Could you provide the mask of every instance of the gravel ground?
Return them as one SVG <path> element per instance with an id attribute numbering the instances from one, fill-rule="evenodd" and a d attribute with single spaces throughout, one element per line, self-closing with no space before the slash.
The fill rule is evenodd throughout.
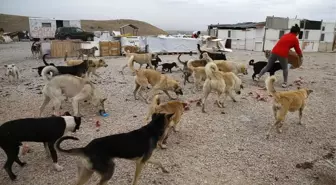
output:
<path id="1" fill-rule="evenodd" d="M 210 95 L 206 114 L 201 113 L 201 109 L 193 104 L 190 111 L 185 113 L 181 121 L 181 131 L 169 137 L 167 150 L 158 150 L 154 153 L 153 158 L 161 161 L 171 173 L 165 174 L 152 165 L 148 165 L 144 168 L 139 184 L 144 185 L 162 184 L 167 185 L 191 185 L 202 184 L 217 185 L 230 184 L 235 185 L 258 184 L 266 185 L 271 184 L 287 185 L 292 184 L 323 184 L 327 185 L 336 184 L 336 171 L 320 162 L 312 169 L 304 170 L 295 168 L 295 164 L 312 160 L 327 153 L 327 148 L 336 147 L 335 104 L 335 82 L 336 76 L 335 63 L 336 57 L 334 53 L 306 53 L 303 68 L 289 71 L 289 83 L 301 76 L 304 80 L 304 85 L 314 90 L 308 100 L 303 119 L 304 126 L 296 124 L 298 119 L 298 113 L 288 113 L 285 126 L 282 134 L 273 133 L 268 141 L 264 137 L 269 124 L 274 122 L 271 109 L 271 102 L 258 101 L 248 93 L 259 89 L 251 79 L 252 69 L 249 69 L 249 75 L 242 77 L 245 88 L 237 103 L 233 103 L 228 97 L 226 107 L 222 110 L 213 104 L 216 96 Z M 142 126 L 148 105 L 139 100 L 135 101 L 132 95 L 134 86 L 133 77 L 129 69 L 125 69 L 125 79 L 117 72 L 126 62 L 125 58 L 107 58 L 108 67 L 97 71 L 104 78 L 95 80 L 98 88 L 102 90 L 108 97 L 106 106 L 109 116 L 103 119 L 101 128 L 98 133 L 95 129 L 96 110 L 86 103 L 81 103 L 81 111 L 85 116 L 80 131 L 73 135 L 80 137 L 80 142 L 68 142 L 68 147 L 83 146 L 93 139 L 111 134 L 131 131 Z M 41 60 L 32 59 L 30 51 L 30 43 L 13 43 L 0 45 L 0 65 L 15 63 L 21 71 L 22 78 L 20 82 L 11 84 L 4 75 L 5 67 L 0 67 L 0 106 L 0 122 L 21 118 L 36 116 L 43 99 L 41 92 L 43 81 L 32 68 L 43 64 Z M 27 143 L 34 151 L 20 157 L 29 164 L 23 168 L 13 165 L 13 170 L 18 176 L 17 182 L 11 182 L 4 169 L 0 169 L 0 184 L 31 185 L 59 185 L 74 184 L 76 177 L 76 162 L 79 158 L 59 154 L 59 162 L 65 169 L 61 172 L 54 171 L 51 165 L 51 159 L 47 159 L 42 144 Z M 135 169 L 135 162 L 117 159 L 116 172 L 108 184 L 121 185 L 131 184 Z M 256 60 L 265 60 L 262 52 L 236 51 L 228 54 L 228 58 L 247 63 L 252 57 Z M 183 99 L 195 99 L 201 97 L 201 92 L 194 94 L 190 91 L 194 84 L 187 84 L 184 88 L 184 94 Z M 162 56 L 163 61 L 176 61 L 178 56 Z M 276 89 L 280 90 L 282 74 L 279 70 L 277 74 L 279 80 L 276 84 Z M 0 149 L 0 164 L 4 165 L 6 157 L 4 152 Z M 181 79 L 181 73 L 175 69 L 171 75 L 177 79 Z M 73 111 L 69 102 L 64 104 L 63 110 Z M 48 59 L 56 64 L 62 65 L 62 59 Z M 88 184 L 95 184 L 99 178 L 96 174 Z M 50 104 L 43 115 L 50 115 L 52 112 Z M 296 89 L 295 84 L 288 89 Z M 167 100 L 167 96 L 163 95 L 163 99 Z M 186 55 L 183 59 L 191 58 Z"/>

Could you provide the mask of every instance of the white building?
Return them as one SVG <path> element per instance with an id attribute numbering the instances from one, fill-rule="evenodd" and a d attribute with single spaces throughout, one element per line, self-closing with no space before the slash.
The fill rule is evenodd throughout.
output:
<path id="1" fill-rule="evenodd" d="M 301 27 L 301 32 L 299 36 L 300 46 L 304 52 L 331 51 L 336 49 L 336 44 L 335 40 L 336 36 L 336 22 L 331 22 L 331 23 L 320 21 L 304 20 L 274 17 L 267 17 L 265 22 L 253 23 L 225 24 L 209 25 L 208 28 L 209 35 L 218 37 L 219 38 L 227 40 L 225 48 L 258 51 L 271 50 L 283 34 L 288 33 L 291 27 L 297 24 Z"/>

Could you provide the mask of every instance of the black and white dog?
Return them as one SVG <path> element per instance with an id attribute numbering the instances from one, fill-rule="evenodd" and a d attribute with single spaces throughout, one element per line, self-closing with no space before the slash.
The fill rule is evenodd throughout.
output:
<path id="1" fill-rule="evenodd" d="M 161 58 L 159 58 L 159 56 L 154 57 L 154 55 L 151 61 L 151 63 L 155 68 L 154 67 L 155 71 L 157 69 L 160 62 L 162 62 Z M 149 65 L 147 63 L 146 68 L 147 70 L 149 66 Z"/>
<path id="2" fill-rule="evenodd" d="M 44 59 L 43 61 L 47 67 L 48 71 L 47 74 L 49 74 L 49 72 L 53 72 L 53 74 L 52 76 L 64 74 L 70 74 L 75 76 L 82 77 L 85 75 L 88 70 L 89 66 L 95 65 L 94 64 L 92 60 L 85 60 L 81 63 L 77 65 L 69 66 L 55 66 L 50 63 L 49 65 Z M 42 71 L 40 72 L 42 73 Z"/>
<path id="3" fill-rule="evenodd" d="M 253 72 L 252 78 L 254 81 L 255 76 L 260 73 L 260 72 L 267 64 L 267 62 L 265 61 L 259 61 L 255 63 L 254 64 L 254 60 L 253 59 L 249 61 L 249 65 L 253 66 L 254 74 Z M 270 76 L 273 76 L 274 75 L 276 71 L 281 70 L 282 68 L 279 62 L 276 62 L 268 72 L 269 72 Z"/>
<path id="4" fill-rule="evenodd" d="M 200 53 L 199 59 L 202 59 L 203 57 L 203 53 L 208 53 L 208 56 L 213 60 L 227 60 L 226 56 L 225 54 L 221 52 L 222 53 L 213 53 L 205 51 L 202 51 L 200 48 L 200 44 L 197 44 L 197 48 Z"/>
<path id="5" fill-rule="evenodd" d="M 18 156 L 20 147 L 22 144 L 22 142 L 40 142 L 44 144 L 47 154 L 50 154 L 53 161 L 54 168 L 58 171 L 60 171 L 64 168 L 58 164 L 56 151 L 54 147 L 54 143 L 66 133 L 70 131 L 75 132 L 79 129 L 81 122 L 81 118 L 72 116 L 67 112 L 64 116 L 59 117 L 55 116 L 40 118 L 28 118 L 20 119 L 9 121 L 5 123 L 0 126 L 0 146 L 5 152 L 7 156 L 7 160 L 4 166 L 4 168 L 8 174 L 11 180 L 15 180 L 17 176 L 12 172 L 12 166 L 15 161 L 18 164 L 22 167 L 27 163 L 20 161 Z"/>
<path id="6" fill-rule="evenodd" d="M 45 65 L 45 66 L 41 66 L 34 68 L 31 69 L 37 69 L 38 71 L 39 76 L 42 76 L 41 73 L 44 67 L 47 66 L 51 65 L 54 66 L 56 65 L 54 63 L 50 63 L 48 64 L 45 59 L 45 57 L 49 54 L 44 54 L 42 58 L 43 62 Z"/>

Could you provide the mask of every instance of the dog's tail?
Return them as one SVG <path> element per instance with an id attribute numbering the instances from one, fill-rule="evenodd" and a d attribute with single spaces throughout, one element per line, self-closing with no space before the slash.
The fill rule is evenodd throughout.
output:
<path id="1" fill-rule="evenodd" d="M 63 137 L 62 137 L 56 141 L 55 145 L 55 149 L 60 152 L 63 153 L 70 155 L 77 156 L 82 156 L 84 155 L 84 151 L 82 150 L 85 148 L 78 148 L 66 149 L 62 149 L 60 146 L 61 143 L 66 140 L 79 140 L 78 138 L 71 136 L 65 136 Z"/>
<path id="2" fill-rule="evenodd" d="M 199 52 L 203 52 L 202 51 L 200 48 L 200 44 L 197 44 L 197 48 Z"/>
<path id="3" fill-rule="evenodd" d="M 67 60 L 67 50 L 65 51 L 64 62 L 68 61 Z"/>
<path id="4" fill-rule="evenodd" d="M 46 56 L 49 54 L 44 54 L 42 58 L 44 64 L 47 66 L 49 65 L 46 61 Z"/>
<path id="5" fill-rule="evenodd" d="M 253 59 L 249 61 L 249 65 L 252 65 L 253 67 L 254 63 L 254 60 Z"/>
<path id="6" fill-rule="evenodd" d="M 187 67 L 191 70 L 194 71 L 195 69 L 196 68 L 192 65 L 194 61 L 194 59 L 190 59 L 187 63 Z"/>
<path id="7" fill-rule="evenodd" d="M 45 81 L 49 81 L 52 77 L 53 76 L 57 75 L 58 73 L 59 75 L 59 72 L 57 68 L 54 66 L 51 65 L 44 67 L 41 73 L 42 76 Z M 49 76 L 50 72 L 52 72 L 52 76 L 50 78 Z"/>
<path id="8" fill-rule="evenodd" d="M 134 59 L 134 55 L 133 55 L 129 57 L 128 61 L 128 65 L 130 69 L 134 72 L 135 71 L 134 66 L 134 61 L 135 63 Z"/>
<path id="9" fill-rule="evenodd" d="M 185 65 L 187 62 L 180 61 L 182 60 L 180 58 L 182 54 L 179 54 L 177 60 L 178 58 L 178 60 L 181 64 Z"/>
<path id="10" fill-rule="evenodd" d="M 219 80 L 221 78 L 219 70 L 217 66 L 214 62 L 210 62 L 206 64 L 205 68 L 205 72 L 208 79 L 213 80 L 217 80 L 215 79 Z"/>
<path id="11" fill-rule="evenodd" d="M 277 97 L 276 91 L 274 87 L 274 82 L 276 81 L 276 77 L 275 76 L 271 76 L 269 77 L 265 80 L 266 88 L 269 94 L 270 94 L 274 97 Z"/>

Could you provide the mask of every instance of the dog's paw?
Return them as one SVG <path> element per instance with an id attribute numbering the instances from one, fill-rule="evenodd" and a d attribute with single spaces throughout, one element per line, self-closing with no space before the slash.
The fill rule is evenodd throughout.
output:
<path id="1" fill-rule="evenodd" d="M 23 167 L 27 165 L 27 163 L 25 162 L 23 162 L 19 164 L 22 168 Z"/>
<path id="2" fill-rule="evenodd" d="M 17 179 L 17 176 L 13 174 L 11 176 L 10 174 L 10 178 L 13 182 L 14 181 Z"/>
<path id="3" fill-rule="evenodd" d="M 161 169 L 163 173 L 168 173 L 170 172 L 166 169 L 162 167 Z"/>
<path id="4" fill-rule="evenodd" d="M 159 145 L 161 149 L 167 149 L 167 145 L 165 144 L 161 144 Z"/>
<path id="5" fill-rule="evenodd" d="M 63 170 L 63 167 L 58 164 L 59 163 L 54 163 L 54 166 L 55 170 L 59 172 Z"/>

